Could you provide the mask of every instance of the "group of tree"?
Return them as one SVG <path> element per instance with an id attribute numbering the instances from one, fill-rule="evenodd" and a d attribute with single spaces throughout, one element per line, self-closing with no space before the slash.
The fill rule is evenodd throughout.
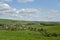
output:
<path id="1" fill-rule="evenodd" d="M 12 25 L 0 24 L 0 30 L 8 30 L 12 31 L 19 30 L 27 30 L 40 32 L 41 34 L 42 35 L 46 37 L 51 37 L 51 36 L 55 37 L 60 36 L 60 34 L 55 33 L 51 33 L 46 30 L 46 29 L 33 27 L 24 27 L 26 26 L 19 24 L 21 25 L 14 24 L 16 25 Z"/>
<path id="2" fill-rule="evenodd" d="M 48 30 L 41 28 L 37 28 L 39 29 L 32 27 L 27 28 L 31 31 L 37 31 L 41 33 L 41 35 L 45 36 L 46 37 L 56 37 L 60 36 L 60 34 L 55 33 L 51 33 L 47 31 Z"/>

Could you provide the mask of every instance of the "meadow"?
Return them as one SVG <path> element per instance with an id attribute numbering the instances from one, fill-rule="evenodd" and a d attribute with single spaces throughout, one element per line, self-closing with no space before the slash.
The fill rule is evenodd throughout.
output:
<path id="1" fill-rule="evenodd" d="M 35 21 L 33 22 L 33 21 L 16 21 L 16 20 L 6 20 L 6 19 L 0 19 L 0 40 L 60 40 L 60 23 L 56 22 L 53 23 L 53 25 L 51 25 L 52 24 L 52 22 L 48 22 L 48 23 L 50 23 L 50 25 L 46 25 L 47 22 L 44 22 L 45 23 L 44 25 L 41 24 L 41 22 L 36 22 Z M 21 29 L 18 30 L 18 27 L 24 27 Z M 6 29 L 5 27 L 8 27 L 8 29 Z M 15 26 L 17 29 L 15 29 Z M 27 28 L 30 28 L 30 29 L 27 29 Z M 43 30 L 40 29 L 43 28 Z M 57 26 L 56 24 L 58 24 Z M 12 28 L 10 28 L 12 26 Z M 26 28 L 25 30 L 24 28 Z M 47 35 L 49 33 L 49 35 Z M 54 35 L 53 33 L 55 33 Z M 9 29 L 11 29 L 9 30 Z M 43 23 L 43 22 L 42 22 Z M 55 24 L 55 25 L 54 24 Z M 13 28 L 14 27 L 14 28 Z M 31 27 L 31 28 L 30 27 Z M 13 28 L 13 29 L 12 28 Z M 34 28 L 35 28 L 35 29 Z M 39 29 L 39 30 L 38 30 Z M 46 32 L 46 33 L 45 32 Z M 42 34 L 43 33 L 43 34 Z M 45 33 L 45 34 L 44 34 Z M 51 33 L 51 34 L 50 34 Z M 52 35 L 53 34 L 53 35 Z"/>

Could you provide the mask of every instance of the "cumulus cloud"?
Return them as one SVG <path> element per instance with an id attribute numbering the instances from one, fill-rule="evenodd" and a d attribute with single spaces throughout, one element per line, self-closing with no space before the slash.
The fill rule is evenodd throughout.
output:
<path id="1" fill-rule="evenodd" d="M 60 19 L 60 10 L 52 10 L 54 9 L 49 10 L 46 12 L 45 13 L 42 9 L 43 13 L 42 13 L 40 9 L 34 8 L 27 8 L 23 9 L 25 8 L 18 10 L 16 9 L 11 7 L 7 4 L 0 2 L 0 18 L 9 18 L 7 19 L 11 18 L 9 19 L 14 19 L 27 20 L 40 20 L 44 21 L 55 20 L 60 20 L 59 17 Z"/>
<path id="2" fill-rule="evenodd" d="M 35 0 L 18 0 L 18 2 L 23 3 L 29 2 L 33 2 Z"/>
<path id="3" fill-rule="evenodd" d="M 48 19 L 52 19 L 58 16 L 60 14 L 56 14 L 59 13 L 59 10 L 49 10 L 46 15 L 46 16 Z"/>
<path id="4" fill-rule="evenodd" d="M 42 18 L 48 21 L 54 20 L 58 20 L 58 19 L 60 15 L 60 11 L 58 10 L 48 10 L 44 15 L 43 13 Z"/>
<path id="5" fill-rule="evenodd" d="M 16 1 L 20 3 L 32 2 L 36 1 L 34 0 L 14 0 L 15 1 Z M 12 2 L 13 0 L 5 0 L 1 0 L 1 2 Z"/>
<path id="6" fill-rule="evenodd" d="M 11 14 L 15 13 L 15 9 L 11 7 L 7 4 L 3 3 L 0 2 L 0 15 L 13 15 Z"/>
<path id="7" fill-rule="evenodd" d="M 39 13 L 40 10 L 39 9 L 31 8 L 25 8 L 27 9 L 22 9 L 16 12 L 19 13 Z"/>
<path id="8" fill-rule="evenodd" d="M 18 18 L 22 19 L 21 18 L 25 19 L 28 18 L 26 19 L 31 18 L 35 17 L 36 14 L 39 13 L 40 10 L 35 8 L 29 8 L 17 10 L 17 9 L 11 7 L 7 4 L 0 2 L 0 17 L 3 16 L 3 17 L 7 16 L 11 18 L 13 17 L 14 18 Z"/>
<path id="9" fill-rule="evenodd" d="M 12 2 L 12 0 L 0 0 L 3 2 Z"/>

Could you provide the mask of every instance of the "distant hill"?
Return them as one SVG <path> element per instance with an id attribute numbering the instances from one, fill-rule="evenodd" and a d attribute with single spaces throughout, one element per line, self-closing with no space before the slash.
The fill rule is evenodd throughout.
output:
<path id="1" fill-rule="evenodd" d="M 17 20 L 5 19 L 0 19 L 0 24 L 13 24 L 18 23 L 25 24 L 23 23 L 29 24 L 27 23 L 32 24 L 38 24 L 46 26 L 51 26 L 49 25 L 55 26 L 53 25 L 57 26 L 55 25 L 60 25 L 60 22 L 55 22 L 43 21 L 27 21 L 21 20 Z"/>

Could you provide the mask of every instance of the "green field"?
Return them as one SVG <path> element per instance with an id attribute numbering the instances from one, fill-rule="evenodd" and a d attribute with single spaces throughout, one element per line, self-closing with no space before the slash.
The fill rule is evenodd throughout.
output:
<path id="1" fill-rule="evenodd" d="M 0 40 L 60 40 L 60 37 L 43 37 L 42 34 L 41 36 L 39 32 L 27 31 L 0 31 Z"/>
<path id="2" fill-rule="evenodd" d="M 60 36 L 55 37 L 51 36 L 52 37 L 47 37 L 43 36 L 40 32 L 36 31 L 24 30 L 17 30 L 13 31 L 7 30 L 0 30 L 0 40 L 60 40 Z M 15 24 L 19 25 L 19 24 L 26 25 L 25 28 L 26 27 L 31 27 L 32 26 L 37 28 L 41 28 L 45 29 L 50 33 L 55 33 L 60 34 L 60 26 L 58 25 L 53 26 L 49 26 L 41 25 L 40 22 L 34 22 L 34 24 L 33 25 L 28 23 L 33 23 L 30 21 L 18 21 L 14 20 L 16 21 L 12 20 L 5 20 L 1 19 L 0 22 L 0 24 L 12 25 Z M 30 24 L 28 25 L 25 24 Z"/>

